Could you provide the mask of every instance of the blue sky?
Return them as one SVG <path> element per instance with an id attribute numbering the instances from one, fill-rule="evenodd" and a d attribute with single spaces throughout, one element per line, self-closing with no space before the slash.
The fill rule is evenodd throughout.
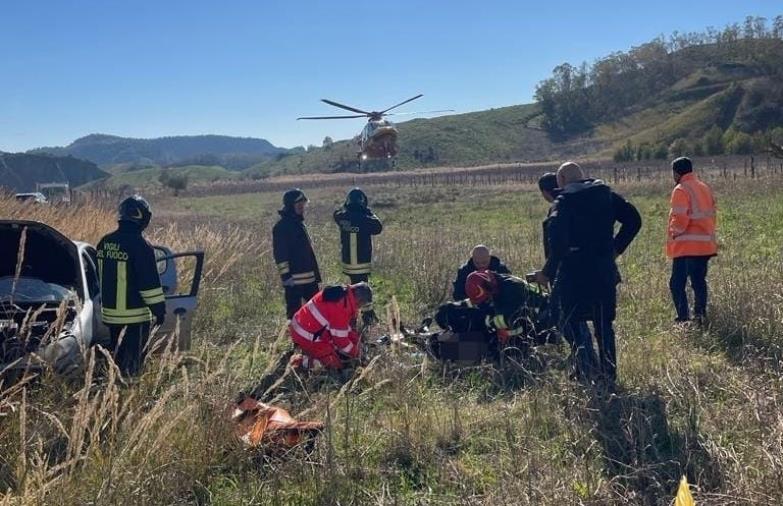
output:
<path id="1" fill-rule="evenodd" d="M 318 100 L 326 97 L 362 108 L 384 108 L 420 92 L 426 95 L 403 111 L 448 109 L 465 112 L 532 101 L 535 84 L 565 60 L 576 64 L 640 44 L 660 34 L 693 31 L 743 20 L 749 14 L 771 18 L 783 12 L 780 1 L 660 0 L 646 2 L 508 1 L 286 1 L 78 1 L 0 0 L 0 150 L 17 151 L 45 145 L 64 145 L 81 136 L 96 132 L 137 137 L 210 133 L 262 137 L 284 147 L 320 143 L 327 134 L 336 139 L 350 137 L 362 128 L 362 120 L 296 122 L 296 116 L 340 113 Z"/>

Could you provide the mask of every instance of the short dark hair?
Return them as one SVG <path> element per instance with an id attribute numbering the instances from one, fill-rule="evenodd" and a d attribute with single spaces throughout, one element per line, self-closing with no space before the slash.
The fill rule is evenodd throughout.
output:
<path id="1" fill-rule="evenodd" d="M 673 171 L 680 175 L 684 175 L 693 171 L 693 167 L 692 162 L 688 157 L 680 157 L 674 160 L 673 160 L 671 165 Z"/>
<path id="2" fill-rule="evenodd" d="M 540 191 L 552 193 L 558 188 L 557 178 L 556 174 L 551 172 L 547 172 L 540 177 L 538 181 L 538 186 Z"/>

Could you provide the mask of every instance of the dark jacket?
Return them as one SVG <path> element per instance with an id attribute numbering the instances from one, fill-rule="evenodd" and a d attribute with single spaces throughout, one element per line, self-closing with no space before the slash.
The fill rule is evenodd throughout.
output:
<path id="1" fill-rule="evenodd" d="M 382 224 L 379 219 L 369 208 L 353 204 L 349 204 L 335 211 L 333 216 L 335 221 L 340 229 L 341 249 L 341 257 L 343 272 L 348 275 L 370 274 L 372 258 L 372 236 L 380 234 L 382 230 Z"/>
<path id="2" fill-rule="evenodd" d="M 498 292 L 492 298 L 491 309 L 488 310 L 492 326 L 496 329 L 510 330 L 511 335 L 521 335 L 528 329 L 533 328 L 536 324 L 538 310 L 543 308 L 546 302 L 546 298 L 538 287 L 530 284 L 520 278 L 506 274 L 495 274 L 498 282 Z"/>
<path id="3" fill-rule="evenodd" d="M 547 227 L 548 235 L 549 255 L 543 272 L 551 279 L 555 281 L 555 290 L 562 296 L 572 295 L 582 298 L 600 297 L 609 290 L 613 291 L 620 278 L 614 258 L 624 252 L 641 228 L 641 218 L 636 208 L 601 181 L 589 179 L 567 185 L 553 204 Z M 614 229 L 616 221 L 622 225 L 615 236 Z"/>
<path id="4" fill-rule="evenodd" d="M 449 302 L 441 305 L 435 315 L 435 320 L 439 327 L 445 330 L 449 329 L 455 332 L 485 331 L 485 313 L 472 306 L 469 300 L 461 300 L 459 301 Z"/>
<path id="5" fill-rule="evenodd" d="M 542 223 L 542 237 L 544 252 L 544 258 L 547 259 L 549 258 L 549 236 L 548 227 L 553 209 L 554 204 L 553 202 L 548 210 L 546 219 Z M 555 189 L 550 192 L 555 198 L 560 195 L 561 189 Z"/>
<path id="6" fill-rule="evenodd" d="M 119 224 L 118 229 L 102 238 L 97 247 L 98 268 L 101 285 L 102 309 L 102 321 L 109 325 L 125 325 L 150 322 L 153 314 L 157 316 L 165 315 L 165 298 L 160 282 L 154 250 L 144 238 L 138 225 L 124 221 Z"/>
<path id="7" fill-rule="evenodd" d="M 321 276 L 310 238 L 302 216 L 298 215 L 290 208 L 285 208 L 279 211 L 280 219 L 274 226 L 272 231 L 273 241 L 273 254 L 275 262 L 283 282 L 293 277 L 295 285 L 304 285 L 321 282 Z"/>
<path id="8" fill-rule="evenodd" d="M 477 270 L 471 258 L 459 268 L 456 278 L 453 282 L 453 300 L 457 301 L 462 300 L 467 298 L 465 287 L 466 282 L 469 275 Z M 488 270 L 498 273 L 507 274 L 511 274 L 510 270 L 495 256 L 491 256 L 490 264 Z"/>

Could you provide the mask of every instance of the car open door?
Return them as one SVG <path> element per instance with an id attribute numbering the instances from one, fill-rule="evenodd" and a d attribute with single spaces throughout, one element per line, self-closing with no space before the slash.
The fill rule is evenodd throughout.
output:
<path id="1" fill-rule="evenodd" d="M 197 299 L 203 270 L 204 252 L 198 251 L 192 252 L 174 253 L 168 248 L 161 246 L 154 246 L 158 270 L 166 302 L 166 321 L 156 334 L 156 338 L 165 337 L 164 341 L 156 342 L 155 348 L 159 350 L 169 345 L 169 339 L 178 337 L 178 350 L 190 350 L 192 321 L 197 304 Z"/>

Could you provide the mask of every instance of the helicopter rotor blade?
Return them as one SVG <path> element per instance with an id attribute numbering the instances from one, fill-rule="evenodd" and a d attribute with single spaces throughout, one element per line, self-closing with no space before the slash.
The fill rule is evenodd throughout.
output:
<path id="1" fill-rule="evenodd" d="M 342 119 L 363 118 L 367 116 L 363 114 L 358 114 L 356 115 L 330 116 L 305 117 L 300 117 L 296 120 L 312 120 L 333 119 Z"/>
<path id="2" fill-rule="evenodd" d="M 415 96 L 395 105 L 384 110 L 379 113 L 382 115 L 393 109 L 394 109 L 405 104 L 422 97 L 423 95 L 424 94 L 420 94 L 416 96 Z"/>
<path id="3" fill-rule="evenodd" d="M 322 99 L 322 102 L 326 103 L 333 106 L 347 110 L 353 112 L 360 113 L 366 116 L 371 116 L 372 113 L 365 111 L 349 106 L 342 104 L 326 99 Z"/>
<path id="4" fill-rule="evenodd" d="M 426 111 L 412 112 L 392 113 L 388 113 L 384 115 L 393 116 L 411 115 L 422 114 L 433 114 L 438 113 L 455 112 L 455 110 L 450 109 L 448 110 L 440 110 Z"/>

